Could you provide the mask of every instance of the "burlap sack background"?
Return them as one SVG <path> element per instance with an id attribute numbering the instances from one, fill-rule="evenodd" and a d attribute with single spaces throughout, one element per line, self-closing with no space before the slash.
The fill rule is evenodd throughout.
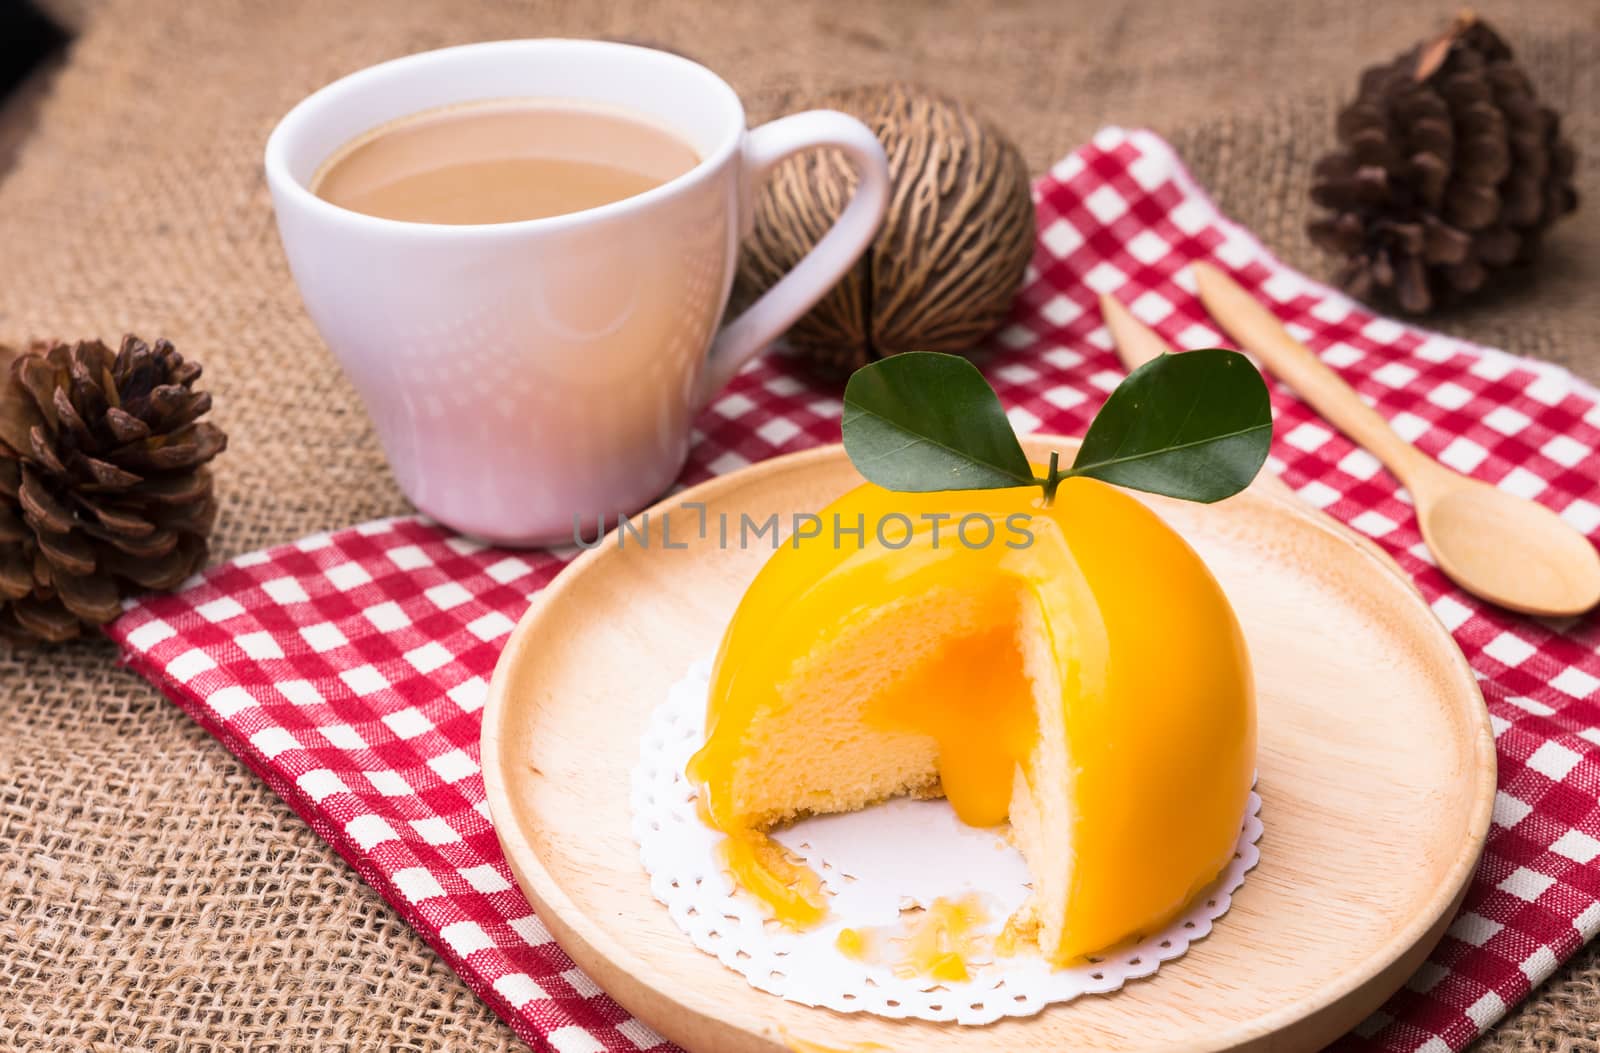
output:
<path id="1" fill-rule="evenodd" d="M 1012 132 L 1036 172 L 1107 123 L 1150 126 L 1170 138 L 1222 205 L 1291 262 L 1319 274 L 1328 269 L 1302 235 L 1308 167 L 1330 138 L 1332 113 L 1361 65 L 1433 32 L 1453 12 L 1447 4 L 1331 3 L 1326 0 L 1189 0 L 1180 4 L 1046 1 L 732 4 L 693 0 L 563 3 L 204 3 L 72 0 L 64 9 L 83 30 L 0 192 L 0 341 L 50 335 L 165 335 L 203 362 L 233 448 L 222 458 L 218 557 L 405 509 L 356 400 L 304 317 L 279 251 L 258 159 L 273 121 L 305 93 L 350 70 L 407 52 L 477 39 L 542 35 L 614 36 L 672 46 L 722 71 L 745 96 L 754 122 L 792 107 L 813 91 L 904 75 L 976 102 Z M 519 1043 L 350 870 L 228 753 L 115 661 L 105 643 L 46 650 L 0 650 L 0 1046 L 10 1049 L 502 1049 Z M 1456 333 L 1600 374 L 1600 6 L 1593 0 L 1484 5 L 1508 33 L 1588 156 L 1581 175 L 1589 206 L 1558 230 L 1538 278 L 1438 324 Z M 1482 1045 L 1487 1050 L 1595 1050 L 1600 1043 L 1600 952 L 1581 954 Z"/>

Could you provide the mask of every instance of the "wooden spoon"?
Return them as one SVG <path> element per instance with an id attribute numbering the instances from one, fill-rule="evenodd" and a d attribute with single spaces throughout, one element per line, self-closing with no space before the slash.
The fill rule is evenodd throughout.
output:
<path id="1" fill-rule="evenodd" d="M 1227 275 L 1206 263 L 1193 265 L 1201 299 L 1215 320 L 1331 423 L 1376 455 L 1412 494 L 1423 537 L 1441 569 L 1461 587 L 1483 599 L 1515 611 L 1540 616 L 1574 616 L 1600 604 L 1600 555 L 1586 538 L 1549 509 L 1453 471 L 1435 462 L 1395 433 L 1385 420 L 1311 351 L 1291 337 L 1276 318 Z"/>

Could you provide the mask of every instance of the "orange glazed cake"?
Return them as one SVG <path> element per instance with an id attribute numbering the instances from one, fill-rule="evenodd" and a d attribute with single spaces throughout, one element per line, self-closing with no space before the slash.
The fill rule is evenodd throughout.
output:
<path id="1" fill-rule="evenodd" d="M 1035 488 L 908 494 L 864 484 L 822 511 L 823 534 L 777 550 L 745 594 L 721 643 L 708 698 L 705 744 L 688 764 L 707 821 L 726 835 L 724 856 L 737 881 L 791 926 L 811 926 L 827 914 L 819 879 L 765 835 L 775 826 L 809 815 L 853 811 L 896 796 L 945 796 L 961 820 L 976 827 L 1008 827 L 1032 875 L 1033 897 L 1008 923 L 1008 934 L 1060 965 L 1164 927 L 1232 860 L 1256 767 L 1256 715 L 1249 659 L 1236 617 L 1217 582 L 1189 545 L 1144 504 L 1107 484 L 1073 477 L 1044 508 Z M 989 544 L 963 543 L 955 525 L 974 515 L 994 526 Z M 830 528 L 864 523 L 863 541 Z M 982 529 L 960 535 L 981 542 Z"/>

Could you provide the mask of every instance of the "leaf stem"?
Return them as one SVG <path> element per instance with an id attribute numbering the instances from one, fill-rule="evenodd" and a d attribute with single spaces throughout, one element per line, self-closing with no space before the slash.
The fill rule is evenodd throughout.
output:
<path id="1" fill-rule="evenodd" d="M 1040 481 L 1043 487 L 1045 504 L 1048 506 L 1054 499 L 1057 488 L 1066 474 L 1059 470 L 1059 452 L 1051 451 L 1049 467 L 1045 477 Z"/>

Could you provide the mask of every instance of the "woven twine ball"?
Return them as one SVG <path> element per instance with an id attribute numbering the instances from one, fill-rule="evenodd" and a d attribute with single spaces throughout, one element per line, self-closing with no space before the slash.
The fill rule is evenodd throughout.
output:
<path id="1" fill-rule="evenodd" d="M 1019 150 L 993 126 L 964 105 L 913 85 L 895 83 L 847 90 L 817 99 L 814 107 L 839 110 L 859 118 L 878 136 L 888 155 L 893 190 L 882 229 L 858 262 L 787 334 L 787 345 L 822 377 L 838 378 L 878 358 L 911 350 L 962 353 L 972 350 L 1003 321 L 1021 282 L 1034 245 L 1034 213 L 1027 170 Z M 816 150 L 788 159 L 771 174 L 757 202 L 752 235 L 746 240 L 735 287 L 734 304 L 748 304 L 787 273 L 824 235 L 848 203 L 857 178 L 842 154 L 835 150 Z"/>

